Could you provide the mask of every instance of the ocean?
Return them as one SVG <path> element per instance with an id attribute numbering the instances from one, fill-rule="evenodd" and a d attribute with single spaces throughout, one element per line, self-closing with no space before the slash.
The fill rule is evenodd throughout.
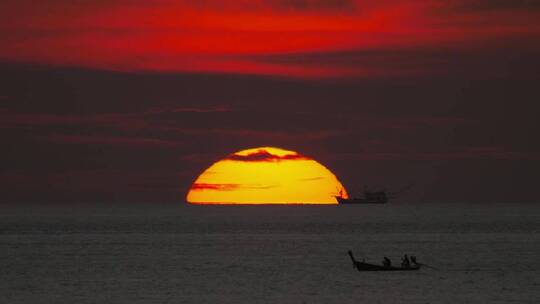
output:
<path id="1" fill-rule="evenodd" d="M 2 206 L 0 217 L 0 303 L 280 303 L 540 303 L 540 205 L 515 203 L 499 204 L 419 204 L 392 203 L 385 205 L 337 206 L 204 206 L 155 204 L 30 206 Z M 347 253 L 351 249 L 358 259 L 379 264 L 383 256 L 388 256 L 398 265 L 403 254 L 415 255 L 421 263 L 432 266 L 409 272 L 359 272 L 354 269 Z"/>

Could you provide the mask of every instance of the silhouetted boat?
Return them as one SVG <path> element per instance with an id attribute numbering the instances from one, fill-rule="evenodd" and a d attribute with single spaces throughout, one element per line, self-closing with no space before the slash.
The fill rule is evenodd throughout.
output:
<path id="1" fill-rule="evenodd" d="M 355 268 L 359 271 L 415 271 L 420 269 L 422 265 L 423 264 L 414 264 L 408 267 L 402 267 L 388 266 L 372 264 L 367 263 L 358 261 L 355 259 L 351 251 L 348 251 L 349 256 L 350 256 L 353 263 L 354 268 Z"/>
<path id="2" fill-rule="evenodd" d="M 339 204 L 384 204 L 388 203 L 388 200 L 392 198 L 393 199 L 397 197 L 397 195 L 407 191 L 412 188 L 413 184 L 411 184 L 406 187 L 396 192 L 386 192 L 386 190 L 374 191 L 370 191 L 365 188 L 364 193 L 364 198 L 344 198 L 342 192 L 337 196 L 335 196 Z"/>
<path id="3" fill-rule="evenodd" d="M 386 192 L 387 191 L 375 191 L 377 192 L 364 191 L 364 197 L 362 198 L 345 198 L 341 196 L 336 196 L 336 200 L 337 199 L 339 204 L 384 204 L 388 202 L 388 198 L 389 198 Z"/>

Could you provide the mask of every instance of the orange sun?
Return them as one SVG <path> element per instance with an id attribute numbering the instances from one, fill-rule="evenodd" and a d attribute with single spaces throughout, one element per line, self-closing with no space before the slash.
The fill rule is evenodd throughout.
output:
<path id="1" fill-rule="evenodd" d="M 335 196 L 348 197 L 346 190 L 333 173 L 315 160 L 295 152 L 272 147 L 260 147 L 236 152 L 215 163 L 203 172 L 192 185 L 187 195 L 187 202 L 194 204 L 337 204 Z"/>

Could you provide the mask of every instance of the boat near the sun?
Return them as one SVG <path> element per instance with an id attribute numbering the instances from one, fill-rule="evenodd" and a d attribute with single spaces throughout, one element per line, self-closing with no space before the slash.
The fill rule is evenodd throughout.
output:
<path id="1" fill-rule="evenodd" d="M 364 197 L 362 198 L 345 198 L 340 195 L 341 196 L 336 196 L 336 198 L 339 204 L 384 204 L 388 202 L 389 196 L 390 195 L 387 195 L 386 191 L 377 191 L 373 192 L 369 191 L 364 191 Z"/>
<path id="2" fill-rule="evenodd" d="M 418 263 L 414 263 L 411 265 L 407 267 L 400 267 L 380 265 L 374 264 L 366 263 L 362 261 L 357 261 L 353 256 L 351 251 L 347 251 L 353 263 L 354 268 L 355 268 L 359 271 L 415 271 L 420 269 L 422 265 L 422 264 Z"/>
<path id="3" fill-rule="evenodd" d="M 341 192 L 335 197 L 340 205 L 355 204 L 384 204 L 388 203 L 389 199 L 393 199 L 397 198 L 398 194 L 401 194 L 409 190 L 414 186 L 411 184 L 398 191 L 394 192 L 387 192 L 386 190 L 370 191 L 366 186 L 364 189 L 364 197 L 353 197 L 351 198 L 345 197 L 343 193 Z"/>

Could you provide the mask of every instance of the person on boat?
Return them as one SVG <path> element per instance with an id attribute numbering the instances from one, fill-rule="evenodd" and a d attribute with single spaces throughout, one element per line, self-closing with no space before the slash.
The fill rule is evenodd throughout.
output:
<path id="1" fill-rule="evenodd" d="M 413 265 L 413 266 L 417 266 L 418 264 L 415 256 L 411 256 L 410 258 L 411 262 Z"/>
<path id="2" fill-rule="evenodd" d="M 403 258 L 402 259 L 402 264 L 401 264 L 403 268 L 409 268 L 410 266 L 410 262 L 407 255 L 405 254 Z"/>
<path id="3" fill-rule="evenodd" d="M 392 266 L 391 265 L 391 260 L 387 257 L 385 256 L 383 259 L 383 263 L 382 261 L 383 266 L 388 267 Z"/>

